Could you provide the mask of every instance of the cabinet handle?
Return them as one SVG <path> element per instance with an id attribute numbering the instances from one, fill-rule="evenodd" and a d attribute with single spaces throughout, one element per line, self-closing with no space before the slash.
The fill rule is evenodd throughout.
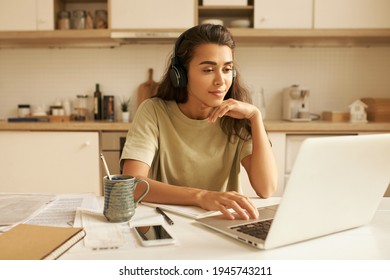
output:
<path id="1" fill-rule="evenodd" d="M 88 140 L 87 140 L 84 142 L 84 146 L 87 147 L 91 145 L 91 142 Z"/>

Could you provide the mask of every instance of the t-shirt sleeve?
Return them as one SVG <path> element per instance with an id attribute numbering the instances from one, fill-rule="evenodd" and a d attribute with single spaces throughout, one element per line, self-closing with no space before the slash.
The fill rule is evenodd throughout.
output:
<path id="1" fill-rule="evenodd" d="M 125 159 L 131 159 L 141 161 L 151 166 L 158 147 L 158 141 L 159 135 L 157 114 L 152 100 L 147 100 L 138 107 L 135 116 L 127 135 L 125 145 L 124 145 L 120 161 L 121 168 Z"/>
<path id="2" fill-rule="evenodd" d="M 240 154 L 240 162 L 247 156 L 251 154 L 252 154 L 252 139 L 250 139 L 245 141 L 244 140 Z"/>

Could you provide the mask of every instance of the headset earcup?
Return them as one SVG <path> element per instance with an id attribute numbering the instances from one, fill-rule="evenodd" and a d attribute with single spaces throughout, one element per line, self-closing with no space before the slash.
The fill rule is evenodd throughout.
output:
<path id="1" fill-rule="evenodd" d="M 186 87 L 187 83 L 187 77 L 185 69 L 182 67 L 177 65 L 175 66 L 174 64 L 170 70 L 170 77 L 172 84 L 175 88 L 181 88 Z"/>

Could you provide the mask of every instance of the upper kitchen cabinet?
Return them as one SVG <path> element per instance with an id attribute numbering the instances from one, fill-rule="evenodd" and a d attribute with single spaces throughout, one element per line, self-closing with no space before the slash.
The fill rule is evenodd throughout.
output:
<path id="1" fill-rule="evenodd" d="M 249 1 L 241 0 L 232 1 L 212 0 L 207 1 L 205 0 L 198 0 L 198 22 L 201 23 L 207 22 L 212 23 L 216 23 L 220 22 L 225 26 L 233 28 L 253 28 L 253 19 L 254 11 L 253 0 L 247 0 Z"/>
<path id="2" fill-rule="evenodd" d="M 224 25 L 230 28 L 238 44 L 273 46 L 355 46 L 390 45 L 390 0 L 246 0 L 141 0 L 16 0 L 10 1 L 0 0 L 0 48 L 61 47 L 114 47 L 130 43 L 171 43 L 185 30 L 205 20 L 215 19 L 223 21 Z M 59 15 L 67 17 L 79 13 L 81 9 L 82 14 L 87 15 L 88 28 L 61 28 Z M 104 28 L 91 27 L 91 17 L 97 16 L 97 11 L 105 21 Z"/>
<path id="3" fill-rule="evenodd" d="M 115 30 L 134 29 L 151 29 L 155 30 L 162 29 L 186 29 L 192 27 L 195 23 L 195 0 L 144 0 L 140 1 L 136 0 L 110 0 L 111 22 L 111 29 Z"/>
<path id="4" fill-rule="evenodd" d="M 320 29 L 332 28 L 337 29 L 371 29 L 390 28 L 390 0 L 341 0 L 343 1 L 335 0 L 315 0 L 315 16 L 314 27 Z"/>
<path id="5" fill-rule="evenodd" d="M 14 0 L 12 1 L 0 1 L 0 31 L 27 31 L 50 30 L 54 30 L 55 23 L 54 18 L 54 0 Z"/>
<path id="6" fill-rule="evenodd" d="M 106 20 L 106 24 L 110 21 L 104 18 L 109 17 L 108 0 L 20 0 L 6 1 L 2 0 L 0 3 L 0 48 L 19 48 L 42 47 L 112 47 L 120 45 L 111 38 L 109 26 L 100 24 L 96 26 L 94 20 L 99 11 L 99 19 Z M 80 18 L 72 17 L 76 13 L 86 15 Z M 67 16 L 60 19 L 59 14 Z"/>
<path id="7" fill-rule="evenodd" d="M 254 0 L 254 28 L 263 29 L 308 29 L 312 28 L 313 16 L 313 0 Z"/>

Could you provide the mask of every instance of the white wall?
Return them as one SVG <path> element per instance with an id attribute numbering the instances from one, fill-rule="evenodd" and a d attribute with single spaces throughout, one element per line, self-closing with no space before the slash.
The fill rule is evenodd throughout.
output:
<path id="1" fill-rule="evenodd" d="M 264 88 L 266 97 L 267 115 L 270 119 L 281 119 L 281 92 L 283 88 L 295 83 L 310 90 L 310 105 L 311 111 L 318 114 L 325 110 L 349 111 L 348 105 L 356 99 L 364 97 L 390 97 L 390 48 L 258 48 L 252 49 L 246 48 L 240 50 L 236 58 L 242 69 L 242 74 L 247 78 L 248 82 Z"/>
<path id="2" fill-rule="evenodd" d="M 95 83 L 100 83 L 103 94 L 115 95 L 118 101 L 120 97 L 135 96 L 139 84 L 147 80 L 147 68 L 154 67 L 154 77 L 157 82 L 164 71 L 168 56 L 172 49 L 172 45 L 130 45 L 112 49 L 0 49 L 0 119 L 17 115 L 17 105 L 21 103 L 36 105 L 44 104 L 50 106 L 57 100 L 74 99 L 77 94 L 87 94 L 92 96 Z M 325 48 L 237 47 L 235 60 L 239 70 L 247 85 L 253 88 L 264 88 L 267 108 L 267 119 L 281 119 L 281 92 L 283 88 L 295 83 L 311 90 L 311 112 L 319 113 L 325 110 L 347 111 L 349 104 L 356 99 L 363 97 L 390 97 L 390 47 L 356 48 Z"/>

